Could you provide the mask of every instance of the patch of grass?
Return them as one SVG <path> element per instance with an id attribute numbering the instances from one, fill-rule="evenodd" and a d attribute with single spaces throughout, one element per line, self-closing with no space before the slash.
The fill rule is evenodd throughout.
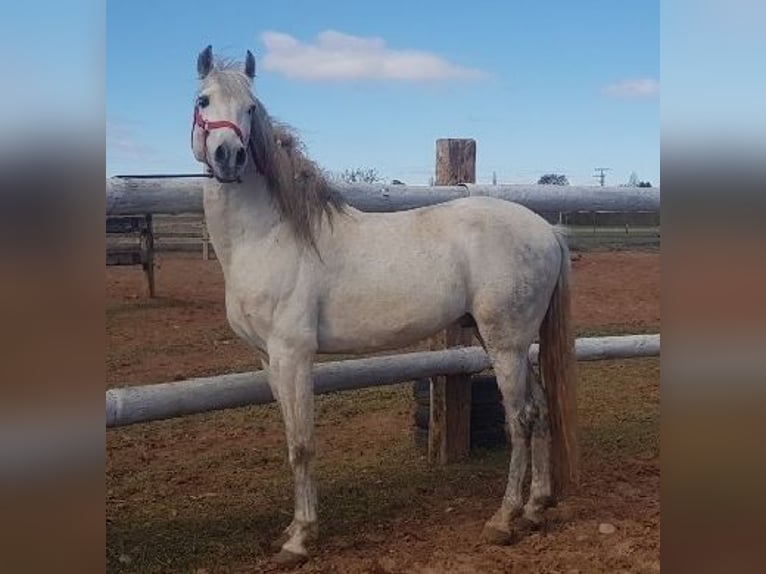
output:
<path id="1" fill-rule="evenodd" d="M 366 413 L 381 412 L 392 412 L 410 408 L 411 382 L 397 385 L 377 388 L 368 388 L 355 391 L 351 393 L 346 392 L 334 393 L 318 396 L 316 400 L 317 422 L 323 424 L 342 422 L 350 416 Z M 353 400 L 349 400 L 348 394 L 353 394 Z"/>
<path id="2" fill-rule="evenodd" d="M 609 336 L 639 334 L 655 334 L 661 331 L 659 323 L 653 324 L 638 321 L 634 323 L 619 323 L 602 325 L 595 327 L 577 327 L 575 330 L 575 337 L 590 337 Z"/>
<path id="3" fill-rule="evenodd" d="M 187 572 L 197 567 L 246 562 L 255 563 L 271 555 L 270 544 L 289 521 L 292 513 L 291 479 L 286 468 L 282 472 L 259 484 L 258 492 L 233 492 L 224 498 L 216 497 L 183 503 L 164 501 L 127 513 L 107 522 L 107 570 L 115 572 Z M 424 456 L 409 443 L 392 443 L 379 457 L 375 464 L 360 464 L 352 459 L 346 462 L 332 457 L 321 458 L 317 470 L 322 537 L 325 541 L 344 536 L 363 537 L 366 533 L 384 530 L 397 519 L 417 519 L 429 513 L 434 505 L 442 506 L 455 497 L 498 496 L 502 491 L 507 464 L 504 450 L 478 452 L 465 462 L 445 468 L 428 466 Z M 122 564 L 119 559 L 124 553 L 131 557 L 131 564 Z M 470 481 L 474 485 L 469 492 L 465 487 Z"/>
<path id="4" fill-rule="evenodd" d="M 597 457 L 635 456 L 639 455 L 652 456 L 659 454 L 659 358 L 646 358 L 579 364 L 580 387 L 578 394 L 578 406 L 583 451 Z"/>
<path id="5" fill-rule="evenodd" d="M 107 569 L 111 572 L 189 572 L 201 567 L 212 571 L 243 566 L 254 572 L 271 556 L 270 544 L 292 518 L 292 477 L 285 457 L 280 413 L 274 404 L 219 412 L 113 430 L 107 436 Z M 430 466 L 423 451 L 415 447 L 408 427 L 412 401 L 410 384 L 317 396 L 317 419 L 321 446 L 316 467 L 323 545 L 345 537 L 364 542 L 365 536 L 394 528 L 398 521 L 421 521 L 459 500 L 471 508 L 491 508 L 502 497 L 508 465 L 508 449 L 476 450 L 468 460 L 445 467 Z M 598 468 L 599 461 L 659 453 L 659 361 L 655 358 L 580 364 L 579 406 L 583 457 L 591 468 Z M 369 421 L 395 421 L 377 431 Z"/>

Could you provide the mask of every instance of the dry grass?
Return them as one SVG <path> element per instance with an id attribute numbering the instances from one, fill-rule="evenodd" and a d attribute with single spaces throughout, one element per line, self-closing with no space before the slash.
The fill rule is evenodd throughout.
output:
<path id="1" fill-rule="evenodd" d="M 393 571 L 453 570 L 457 558 L 468 564 L 466 572 L 505 572 L 511 562 L 517 572 L 564 571 L 577 566 L 582 572 L 653 571 L 659 545 L 658 492 L 659 362 L 657 358 L 580 364 L 579 410 L 583 459 L 583 486 L 571 499 L 574 510 L 571 517 L 509 549 L 490 549 L 474 545 L 482 524 L 497 507 L 505 485 L 508 452 L 504 449 L 474 452 L 469 460 L 443 468 L 430 466 L 412 440 L 411 391 L 409 384 L 317 397 L 317 418 L 321 545 L 303 572 L 382 572 L 374 561 L 389 557 L 399 564 Z M 289 521 L 292 511 L 291 473 L 286 461 L 282 425 L 275 405 L 231 410 L 111 430 L 107 434 L 107 569 L 111 572 L 271 572 L 269 544 Z M 142 384 L 256 368 L 252 355 L 227 327 L 222 302 L 222 280 L 217 262 L 167 258 L 159 272 L 160 299 L 142 299 L 142 276 L 130 269 L 110 268 L 107 273 L 107 385 Z M 657 258 L 650 254 L 587 255 L 575 264 L 577 336 L 659 331 Z M 610 543 L 591 534 L 605 515 L 619 527 Z M 617 557 L 612 547 L 631 550 Z"/>
<path id="2" fill-rule="evenodd" d="M 269 543 L 289 521 L 292 507 L 290 471 L 285 461 L 278 410 L 272 405 L 209 414 L 110 431 L 108 437 L 107 561 L 110 572 L 188 572 L 194 567 L 214 568 L 262 563 L 270 556 Z M 508 456 L 504 449 L 474 453 L 470 460 L 444 468 L 430 467 L 410 437 L 411 390 L 407 384 L 318 397 L 319 462 L 317 471 L 320 488 L 323 546 L 349 537 L 363 539 L 366 532 L 390 529 L 394 521 L 426 521 L 435 506 L 459 498 L 465 506 L 481 510 L 502 492 Z M 658 361 L 653 359 L 581 364 L 580 409 L 583 453 L 586 471 L 630 457 L 649 458 L 658 456 Z"/>

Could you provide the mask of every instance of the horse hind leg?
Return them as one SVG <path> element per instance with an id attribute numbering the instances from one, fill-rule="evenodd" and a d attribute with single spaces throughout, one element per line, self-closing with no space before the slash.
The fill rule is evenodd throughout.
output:
<path id="1" fill-rule="evenodd" d="M 511 444 L 511 454 L 507 484 L 501 506 L 485 525 L 482 537 L 489 542 L 499 544 L 513 543 L 516 533 L 512 527 L 513 521 L 522 514 L 524 504 L 523 495 L 523 487 L 529 459 L 529 441 L 531 432 L 531 421 L 527 387 L 528 379 L 528 345 L 501 345 L 485 332 L 485 340 L 502 396 Z"/>
<path id="2" fill-rule="evenodd" d="M 529 497 L 524 508 L 524 519 L 530 527 L 538 527 L 543 521 L 542 511 L 553 504 L 550 464 L 551 436 L 549 417 L 546 396 L 540 380 L 529 363 L 527 369 L 529 397 L 529 403 L 531 418 L 531 477 Z"/>

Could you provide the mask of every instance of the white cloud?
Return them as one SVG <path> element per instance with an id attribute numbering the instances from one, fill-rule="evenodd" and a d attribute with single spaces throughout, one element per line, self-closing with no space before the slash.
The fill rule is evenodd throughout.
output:
<path id="1" fill-rule="evenodd" d="M 602 89 L 602 93 L 607 96 L 629 98 L 648 98 L 657 96 L 660 91 L 660 84 L 656 79 L 650 78 L 637 78 L 633 79 L 628 79 L 612 84 L 606 86 Z"/>
<path id="2" fill-rule="evenodd" d="M 263 60 L 264 69 L 283 74 L 289 78 L 307 80 L 389 80 L 419 82 L 447 80 L 467 80 L 483 78 L 486 74 L 480 70 L 460 66 L 431 53 L 413 50 L 398 50 L 387 47 L 381 38 L 354 36 L 331 30 L 320 32 L 313 43 L 305 43 L 287 34 L 274 31 L 266 31 L 261 37 L 267 50 Z"/>

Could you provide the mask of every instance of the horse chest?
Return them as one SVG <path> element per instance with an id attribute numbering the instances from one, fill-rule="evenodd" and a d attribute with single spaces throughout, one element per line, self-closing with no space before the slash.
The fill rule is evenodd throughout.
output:
<path id="1" fill-rule="evenodd" d="M 272 299 L 264 294 L 252 293 L 253 292 L 244 293 L 239 290 L 227 286 L 226 295 L 226 310 L 228 322 L 235 333 L 241 338 L 258 349 L 265 350 L 267 338 L 273 327 L 273 304 Z"/>

